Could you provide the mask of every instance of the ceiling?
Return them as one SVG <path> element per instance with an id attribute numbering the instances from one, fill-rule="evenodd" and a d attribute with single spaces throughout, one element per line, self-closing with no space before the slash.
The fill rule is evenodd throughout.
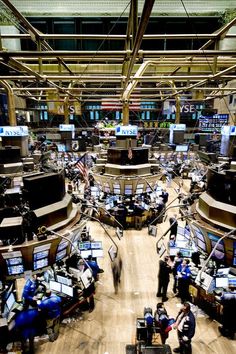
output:
<path id="1" fill-rule="evenodd" d="M 115 105 L 123 104 L 123 109 L 128 107 L 131 102 L 143 100 L 162 101 L 172 98 L 186 97 L 188 99 L 210 100 L 215 97 L 222 97 L 230 93 L 226 86 L 229 81 L 236 79 L 236 46 L 226 42 L 235 42 L 236 33 L 227 34 L 227 30 L 236 22 L 236 18 L 214 33 L 200 34 L 162 34 L 146 35 L 145 30 L 151 16 L 163 14 L 186 14 L 186 10 L 192 14 L 215 13 L 231 7 L 236 7 L 236 1 L 210 0 L 206 1 L 157 1 L 147 0 L 143 9 L 143 1 L 139 1 L 140 10 L 136 13 L 134 6 L 129 17 L 130 32 L 114 35 L 100 35 L 95 33 L 90 35 L 76 34 L 44 34 L 35 29 L 26 19 L 24 15 L 35 15 L 40 16 L 51 13 L 55 16 L 59 14 L 68 15 L 73 7 L 73 16 L 80 13 L 84 15 L 93 14 L 104 16 L 115 16 L 123 11 L 128 14 L 130 10 L 127 1 L 44 1 L 0 0 L 0 3 L 8 13 L 12 20 L 21 30 L 20 34 L 14 34 L 6 33 L 1 35 L 3 40 L 26 37 L 38 44 L 37 50 L 23 51 L 8 49 L 0 50 L 0 65 L 7 70 L 0 74 L 0 79 L 9 83 L 13 89 L 15 95 L 29 98 L 36 101 L 45 99 L 48 91 L 53 91 L 59 94 L 59 99 L 71 101 L 76 100 L 83 103 L 101 100 L 105 97 Z M 95 38 L 114 40 L 120 39 L 124 40 L 124 50 L 119 50 L 73 51 L 55 51 L 46 41 L 51 38 L 70 38 L 84 40 Z M 196 50 L 140 50 L 142 41 L 149 39 L 178 40 L 188 38 L 193 40 L 204 39 L 205 44 Z M 142 19 L 137 27 L 134 41 L 131 40 L 133 23 L 138 12 Z M 236 91 L 236 87 L 230 90 Z M 132 5 L 137 3 L 133 0 Z"/>
<path id="2" fill-rule="evenodd" d="M 25 16 L 72 16 L 118 16 L 123 13 L 126 17 L 129 13 L 129 0 L 110 0 L 106 1 L 102 0 L 91 1 L 83 0 L 66 0 L 61 1 L 55 0 L 46 1 L 42 0 L 11 0 L 12 4 Z M 172 15 L 176 16 L 185 15 L 186 13 L 193 15 L 215 15 L 218 13 L 223 13 L 227 9 L 236 9 L 236 4 L 235 0 L 195 0 L 197 1 L 189 0 L 164 0 L 156 0 L 153 7 L 152 16 L 168 16 Z M 138 12 L 141 13 L 143 8 L 144 0 L 138 0 Z"/>

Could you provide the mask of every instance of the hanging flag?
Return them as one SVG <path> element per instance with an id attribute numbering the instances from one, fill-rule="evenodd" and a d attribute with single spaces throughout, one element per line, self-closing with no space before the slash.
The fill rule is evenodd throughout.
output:
<path id="1" fill-rule="evenodd" d="M 128 159 L 132 160 L 131 159 L 133 158 L 133 154 L 132 149 L 130 146 L 128 149 Z"/>
<path id="2" fill-rule="evenodd" d="M 75 168 L 78 168 L 83 177 L 86 183 L 88 180 L 88 169 L 86 163 L 86 157 L 87 153 L 84 154 L 77 160 L 75 164 Z"/>

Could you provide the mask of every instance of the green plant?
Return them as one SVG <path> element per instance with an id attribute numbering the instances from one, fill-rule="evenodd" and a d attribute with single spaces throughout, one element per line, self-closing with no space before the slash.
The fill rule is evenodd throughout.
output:
<path id="1" fill-rule="evenodd" d="M 233 19 L 236 17 L 236 8 L 232 9 L 226 9 L 224 13 L 222 15 L 219 20 L 220 24 L 223 25 L 228 23 Z"/>

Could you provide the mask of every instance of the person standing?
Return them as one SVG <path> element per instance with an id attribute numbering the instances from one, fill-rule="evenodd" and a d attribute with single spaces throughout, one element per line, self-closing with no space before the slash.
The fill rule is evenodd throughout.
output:
<path id="1" fill-rule="evenodd" d="M 229 290 L 223 293 L 220 299 L 223 306 L 222 319 L 222 326 L 219 327 L 219 330 L 222 335 L 229 338 L 234 339 L 234 335 L 236 331 L 236 290 L 235 286 L 229 285 Z"/>
<path id="2" fill-rule="evenodd" d="M 38 306 L 39 310 L 41 310 L 43 315 L 44 315 L 46 321 L 46 325 L 48 336 L 49 334 L 49 339 L 52 343 L 54 341 L 58 338 L 59 332 L 60 319 L 61 311 L 61 298 L 55 294 L 52 294 L 50 290 L 47 290 L 45 296 L 45 297 Z"/>
<path id="3" fill-rule="evenodd" d="M 178 226 L 177 216 L 175 215 L 169 218 L 170 228 L 170 236 L 174 235 L 176 239 Z"/>
<path id="4" fill-rule="evenodd" d="M 178 285 L 177 270 L 178 268 L 181 264 L 183 260 L 183 257 L 181 252 L 179 252 L 175 255 L 177 256 L 174 258 L 173 275 L 174 280 L 173 285 L 173 291 L 175 295 L 177 292 L 177 283 Z"/>
<path id="5" fill-rule="evenodd" d="M 113 281 L 115 293 L 116 294 L 118 293 L 118 289 L 120 281 L 121 274 L 122 270 L 122 261 L 120 257 L 121 256 L 116 256 L 116 257 L 112 263 L 112 269 Z"/>
<path id="6" fill-rule="evenodd" d="M 179 347 L 173 349 L 174 354 L 175 353 L 188 354 L 192 354 L 192 350 L 191 341 L 195 333 L 195 329 L 196 325 L 195 317 L 192 312 L 190 306 L 189 302 L 185 302 L 177 316 L 175 324 L 173 326 L 174 329 L 177 329 L 178 340 L 179 342 Z"/>
<path id="7" fill-rule="evenodd" d="M 180 298 L 182 303 L 186 302 L 184 301 L 189 301 L 190 299 L 189 289 L 191 272 L 189 265 L 189 259 L 183 259 L 182 263 L 178 266 L 177 270 L 178 290 L 178 295 Z"/>
<path id="8" fill-rule="evenodd" d="M 26 282 L 23 289 L 22 296 L 23 303 L 24 307 L 24 309 L 26 309 L 30 306 L 35 307 L 37 307 L 37 304 L 36 299 L 37 301 L 36 291 L 38 287 L 38 282 L 37 277 L 36 275 L 32 275 Z"/>
<path id="9" fill-rule="evenodd" d="M 156 296 L 158 297 L 162 297 L 162 302 L 164 302 L 168 300 L 167 294 L 167 290 L 170 278 L 169 276 L 172 271 L 172 269 L 170 265 L 168 264 L 169 260 L 169 256 L 165 256 L 164 260 L 160 260 L 159 263 L 158 283 L 158 288 Z"/>

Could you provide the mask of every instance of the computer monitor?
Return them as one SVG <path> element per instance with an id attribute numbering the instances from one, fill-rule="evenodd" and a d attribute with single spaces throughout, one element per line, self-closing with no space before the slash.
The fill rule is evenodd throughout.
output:
<path id="1" fill-rule="evenodd" d="M 124 191 L 125 195 L 132 195 L 132 185 L 125 185 L 125 190 Z"/>
<path id="2" fill-rule="evenodd" d="M 222 288 L 227 289 L 229 284 L 228 278 L 226 277 L 222 277 L 218 278 L 219 277 L 215 278 L 216 285 L 215 283 L 216 288 Z"/>
<path id="3" fill-rule="evenodd" d="M 34 253 L 34 256 L 33 254 L 34 261 L 35 261 L 48 257 L 49 251 L 50 250 L 46 250 L 42 251 Z"/>
<path id="4" fill-rule="evenodd" d="M 86 289 L 92 284 L 93 280 L 92 273 L 90 269 L 88 268 L 81 274 L 80 279 L 85 289 Z"/>
<path id="5" fill-rule="evenodd" d="M 81 250 L 80 253 L 81 257 L 87 259 L 91 254 L 92 256 L 92 250 L 91 249 L 89 250 Z"/>
<path id="6" fill-rule="evenodd" d="M 61 292 L 66 295 L 70 297 L 73 297 L 73 287 L 65 285 L 66 284 L 62 284 L 61 288 Z"/>
<path id="7" fill-rule="evenodd" d="M 181 252 L 182 256 L 186 258 L 191 258 L 192 254 L 193 251 L 189 249 L 181 248 L 180 247 L 179 252 Z"/>
<path id="8" fill-rule="evenodd" d="M 170 247 L 169 250 L 169 255 L 172 256 L 176 256 L 179 251 L 179 248 L 174 247 Z"/>
<path id="9" fill-rule="evenodd" d="M 91 244 L 91 249 L 102 249 L 102 241 L 92 241 Z"/>
<path id="10" fill-rule="evenodd" d="M 119 239 L 120 240 L 123 236 L 123 229 L 122 229 L 118 227 L 116 229 L 116 234 Z"/>
<path id="11" fill-rule="evenodd" d="M 61 286 L 62 284 L 58 282 L 51 280 L 50 279 L 49 286 L 50 290 L 58 292 L 61 292 Z"/>
<path id="12" fill-rule="evenodd" d="M 19 275 L 24 273 L 24 268 L 22 264 L 18 265 L 12 266 L 8 266 L 7 268 L 9 277 L 10 276 L 13 275 Z"/>
<path id="13" fill-rule="evenodd" d="M 230 270 L 229 266 L 228 268 L 218 268 L 217 272 L 217 276 L 228 276 Z"/>
<path id="14" fill-rule="evenodd" d="M 57 248 L 57 252 L 64 250 L 66 248 L 67 248 L 69 241 L 62 240 L 59 244 Z"/>
<path id="15" fill-rule="evenodd" d="M 117 256 L 117 248 L 113 245 L 109 248 L 108 253 L 110 258 L 112 262 L 114 261 Z"/>
<path id="16" fill-rule="evenodd" d="M 162 244 L 158 250 L 158 253 L 160 257 L 162 257 L 166 251 L 166 248 L 163 242 Z"/>
<path id="17" fill-rule="evenodd" d="M 67 256 L 67 249 L 65 249 L 59 252 L 57 252 L 56 257 L 56 261 L 57 261 L 61 260 Z"/>
<path id="18" fill-rule="evenodd" d="M 36 261 L 34 261 L 33 265 L 33 269 L 34 271 L 48 266 L 48 258 L 42 258 L 44 259 L 40 259 Z"/>
<path id="19" fill-rule="evenodd" d="M 148 235 L 155 237 L 157 236 L 157 227 L 154 225 L 149 225 L 148 228 Z"/>
<path id="20" fill-rule="evenodd" d="M 228 286 L 234 286 L 236 289 L 236 277 L 231 277 L 233 278 L 228 278 Z"/>
<path id="21" fill-rule="evenodd" d="M 72 284 L 72 279 L 62 276 L 57 274 L 57 281 L 62 284 L 69 286 L 73 285 Z"/>
<path id="22" fill-rule="evenodd" d="M 66 152 L 66 148 L 65 144 L 57 144 L 58 152 Z"/>
<path id="23" fill-rule="evenodd" d="M 9 311 L 10 312 L 16 301 L 13 293 L 11 292 L 6 301 L 6 304 Z"/>
<path id="24" fill-rule="evenodd" d="M 108 212 L 111 208 L 110 204 L 105 204 L 105 208 Z"/>
<path id="25" fill-rule="evenodd" d="M 91 252 L 92 257 L 95 258 L 103 257 L 103 249 L 92 249 Z"/>
<path id="26" fill-rule="evenodd" d="M 69 273 L 73 275 L 77 280 L 79 280 L 82 272 L 78 269 L 71 267 L 69 267 Z"/>
<path id="27" fill-rule="evenodd" d="M 189 149 L 188 145 L 176 145 L 175 151 L 178 152 L 188 152 L 188 147 Z"/>
<path id="28" fill-rule="evenodd" d="M 79 250 L 87 250 L 91 249 L 91 242 L 90 241 L 86 241 L 84 242 L 79 242 Z"/>

